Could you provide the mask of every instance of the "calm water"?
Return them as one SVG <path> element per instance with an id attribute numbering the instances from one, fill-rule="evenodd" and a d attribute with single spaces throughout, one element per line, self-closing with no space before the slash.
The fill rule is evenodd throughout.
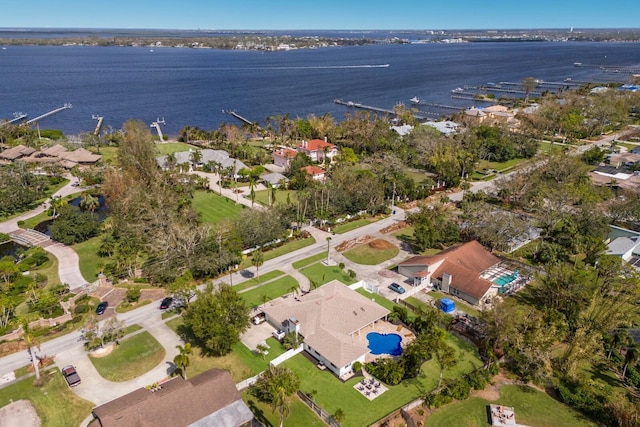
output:
<path id="1" fill-rule="evenodd" d="M 69 134 L 92 131 L 96 122 L 91 115 L 105 116 L 105 126 L 120 128 L 125 119 L 134 118 L 150 123 L 157 118 L 166 118 L 165 134 L 174 134 L 186 124 L 214 130 L 222 121 L 238 123 L 222 111 L 232 109 L 251 120 L 263 123 L 266 117 L 288 114 L 292 117 L 329 113 L 341 121 L 348 109 L 333 103 L 335 97 L 389 109 L 399 101 L 408 105 L 414 95 L 427 102 L 465 106 L 468 102 L 450 99 L 450 90 L 461 86 L 506 81 L 516 82 L 530 76 L 547 81 L 561 81 L 565 79 L 600 81 L 608 80 L 623 81 L 626 75 L 603 72 L 595 67 L 573 67 L 574 62 L 612 66 L 640 66 L 640 43 L 577 43 L 522 42 L 518 43 L 498 43 L 385 45 L 307 50 L 271 53 L 201 49 L 106 47 L 52 47 L 8 46 L 0 52 L 0 118 L 12 118 L 13 112 L 22 111 L 32 118 L 70 102 L 74 108 L 42 120 L 40 128 L 58 128 Z"/>

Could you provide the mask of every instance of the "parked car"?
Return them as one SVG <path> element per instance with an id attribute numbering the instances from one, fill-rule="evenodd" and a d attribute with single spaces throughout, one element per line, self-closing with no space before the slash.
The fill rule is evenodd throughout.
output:
<path id="1" fill-rule="evenodd" d="M 280 341 L 283 340 L 286 335 L 285 331 L 283 330 L 274 330 L 272 334 L 274 338 L 275 338 Z"/>
<path id="2" fill-rule="evenodd" d="M 66 381 L 70 387 L 74 387 L 80 384 L 81 380 L 74 366 L 70 365 L 67 365 L 61 370 L 64 377 Z"/>
<path id="3" fill-rule="evenodd" d="M 252 320 L 255 325 L 258 325 L 266 321 L 266 316 L 264 312 L 262 312 L 254 316 Z"/>
<path id="4" fill-rule="evenodd" d="M 96 310 L 96 314 L 98 315 L 102 315 L 106 310 L 108 306 L 108 302 L 107 301 L 103 301 L 97 306 Z"/>
<path id="5" fill-rule="evenodd" d="M 162 300 L 160 305 L 160 309 L 164 310 L 169 308 L 171 307 L 173 302 L 173 298 L 171 297 L 167 297 Z"/>
<path id="6" fill-rule="evenodd" d="M 405 289 L 400 285 L 394 282 L 389 285 L 389 289 L 398 293 L 401 294 L 405 293 Z"/>

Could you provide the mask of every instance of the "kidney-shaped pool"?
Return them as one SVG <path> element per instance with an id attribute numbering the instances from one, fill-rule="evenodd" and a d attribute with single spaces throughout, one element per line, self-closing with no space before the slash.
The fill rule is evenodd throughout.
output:
<path id="1" fill-rule="evenodd" d="M 396 333 L 382 334 L 375 332 L 371 332 L 366 336 L 369 343 L 368 347 L 373 355 L 388 354 L 394 356 L 398 356 L 402 354 L 402 349 L 401 345 L 402 337 Z"/>

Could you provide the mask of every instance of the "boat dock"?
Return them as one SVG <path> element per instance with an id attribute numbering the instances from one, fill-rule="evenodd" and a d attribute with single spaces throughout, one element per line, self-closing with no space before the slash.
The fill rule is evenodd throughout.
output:
<path id="1" fill-rule="evenodd" d="M 228 114 L 249 125 L 253 126 L 257 126 L 257 123 L 251 121 L 232 110 L 222 110 L 224 114 L 225 113 Z"/>
<path id="2" fill-rule="evenodd" d="M 67 103 L 61 107 L 41 115 L 27 121 L 25 123 L 29 124 L 33 123 L 50 116 L 67 109 L 71 109 L 73 104 Z"/>
<path id="3" fill-rule="evenodd" d="M 393 115 L 397 114 L 393 110 L 376 107 L 350 101 L 344 101 L 340 99 L 335 99 L 334 103 L 345 106 L 350 107 L 366 110 Z M 419 120 L 423 120 L 427 119 L 424 112 L 412 112 L 414 117 Z M 430 112 L 426 114 L 431 114 Z"/>
<path id="4" fill-rule="evenodd" d="M 475 94 L 466 92 L 451 91 L 451 98 L 456 99 L 471 100 L 475 102 L 483 102 L 494 103 L 494 104 L 498 103 L 498 100 L 484 97 L 479 97 Z"/>
<path id="5" fill-rule="evenodd" d="M 12 124 L 28 117 L 28 115 L 21 112 L 17 112 L 13 114 L 14 118 L 5 122 L 0 124 L 0 126 L 4 125 L 5 124 Z"/>

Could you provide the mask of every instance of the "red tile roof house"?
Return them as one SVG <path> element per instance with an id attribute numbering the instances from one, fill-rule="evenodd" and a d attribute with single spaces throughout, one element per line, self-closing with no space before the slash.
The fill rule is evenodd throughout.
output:
<path id="1" fill-rule="evenodd" d="M 481 305 L 485 300 L 489 299 L 498 293 L 498 288 L 494 283 L 481 277 L 482 273 L 489 268 L 499 263 L 500 259 L 487 250 L 478 242 L 474 240 L 460 245 L 454 246 L 432 256 L 416 256 L 398 264 L 398 272 L 403 275 L 413 280 L 413 286 L 421 289 L 429 287 L 437 288 L 446 293 L 456 296 L 473 305 Z"/>
<path id="2" fill-rule="evenodd" d="M 157 391 L 142 388 L 97 407 L 93 411 L 96 426 L 105 427 L 175 427 L 182 426 L 203 427 L 207 426 L 226 427 L 250 426 L 254 416 L 242 399 L 228 371 L 215 368 L 184 381 L 180 376 L 163 383 Z"/>
<path id="3" fill-rule="evenodd" d="M 290 161 L 298 154 L 298 151 L 288 148 L 280 148 L 282 149 L 275 150 L 272 155 L 273 155 L 273 161 L 274 165 L 288 169 Z"/>
<path id="4" fill-rule="evenodd" d="M 338 281 L 334 280 L 299 297 L 280 298 L 267 305 L 263 310 L 267 320 L 271 325 L 286 332 L 299 333 L 304 339 L 304 350 L 340 378 L 347 378 L 353 374 L 353 364 L 357 361 L 363 363 L 370 350 L 359 336 L 362 329 L 386 317 L 390 311 Z"/>
<path id="5" fill-rule="evenodd" d="M 332 160 L 336 156 L 338 155 L 338 151 L 337 147 L 333 144 L 327 142 L 325 137 L 325 140 L 314 139 L 309 141 L 303 140 L 301 144 L 296 147 L 297 151 L 304 153 L 308 155 L 312 161 L 317 162 L 324 162 L 325 156 L 325 148 L 326 150 L 326 157 Z"/>
<path id="6" fill-rule="evenodd" d="M 311 165 L 300 168 L 303 170 L 315 180 L 321 181 L 325 179 L 326 172 L 325 170 L 319 167 Z"/>

